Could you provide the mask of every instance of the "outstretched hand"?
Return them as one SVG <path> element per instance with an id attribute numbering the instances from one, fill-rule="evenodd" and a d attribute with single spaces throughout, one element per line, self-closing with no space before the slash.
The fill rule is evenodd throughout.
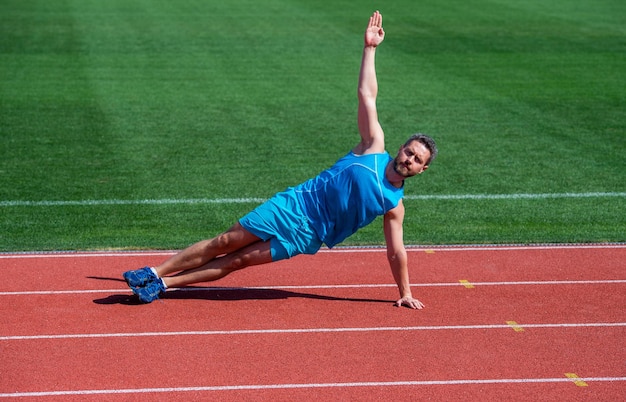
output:
<path id="1" fill-rule="evenodd" d="M 407 296 L 397 301 L 394 305 L 397 307 L 405 306 L 410 308 L 413 309 L 422 309 L 424 306 L 424 304 L 418 300 L 412 297 Z"/>
<path id="2" fill-rule="evenodd" d="M 377 47 L 384 39 L 385 33 L 382 27 L 382 16 L 379 11 L 375 11 L 369 20 L 368 26 L 365 32 L 365 37 L 364 41 L 366 47 L 369 46 Z"/>

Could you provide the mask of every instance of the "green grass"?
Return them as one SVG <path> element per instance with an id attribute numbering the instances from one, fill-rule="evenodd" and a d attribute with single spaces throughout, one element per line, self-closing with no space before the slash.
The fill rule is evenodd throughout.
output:
<path id="1" fill-rule="evenodd" d="M 96 0 L 0 0 L 0 243 L 0 251 L 123 248 L 178 248 L 224 230 L 256 204 L 16 206 L 9 202 L 22 201 L 265 198 L 328 167 L 359 140 L 356 125 L 356 88 L 363 28 L 370 13 L 380 6 L 388 36 L 378 52 L 379 113 L 392 154 L 409 134 L 420 130 L 436 137 L 441 155 L 426 174 L 406 184 L 406 195 L 626 192 L 626 3 L 618 0 L 568 0 L 515 2 L 500 0 L 402 1 L 378 5 L 373 2 L 273 0 L 225 2 L 212 1 Z M 611 197 L 489 200 L 407 200 L 405 239 L 408 244 L 573 242 L 626 241 L 626 196 Z M 347 240 L 347 244 L 381 244 L 379 221 Z"/>

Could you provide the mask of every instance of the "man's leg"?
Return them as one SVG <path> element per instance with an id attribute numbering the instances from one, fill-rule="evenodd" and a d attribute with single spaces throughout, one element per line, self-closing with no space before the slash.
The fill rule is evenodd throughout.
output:
<path id="1" fill-rule="evenodd" d="M 241 249 L 213 259 L 202 266 L 192 269 L 186 270 L 174 276 L 162 277 L 163 281 L 167 287 L 179 287 L 201 282 L 205 282 L 217 280 L 235 271 L 250 266 L 263 264 L 272 262 L 270 245 L 270 241 L 262 241 L 260 240 Z"/>
<path id="2" fill-rule="evenodd" d="M 272 261 L 270 242 L 262 240 L 245 229 L 238 223 L 227 231 L 213 239 L 202 241 L 191 246 L 169 259 L 156 268 L 157 276 L 153 273 L 151 268 L 146 267 L 138 270 L 125 272 L 123 276 L 130 287 L 143 303 L 149 303 L 155 300 L 168 287 L 178 287 L 200 282 L 212 281 L 223 277 L 234 271 L 252 265 L 268 263 Z M 165 276 L 165 274 L 183 271 L 174 276 Z"/>
<path id="3" fill-rule="evenodd" d="M 190 270 L 201 267 L 217 257 L 238 251 L 249 245 L 262 240 L 245 229 L 238 223 L 237 223 L 225 232 L 211 239 L 201 241 L 190 246 L 184 250 L 170 258 L 155 268 L 159 277 L 162 277 L 176 272 Z"/>

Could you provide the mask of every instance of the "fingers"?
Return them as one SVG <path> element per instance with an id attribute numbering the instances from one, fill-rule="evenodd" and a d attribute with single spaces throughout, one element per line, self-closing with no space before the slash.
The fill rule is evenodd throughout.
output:
<path id="1" fill-rule="evenodd" d="M 395 303 L 394 306 L 398 307 L 405 306 L 412 309 L 423 309 L 425 305 L 418 300 L 413 298 L 402 298 Z"/>
<path id="2" fill-rule="evenodd" d="M 371 17 L 370 16 L 368 27 L 376 27 L 381 28 L 382 26 L 382 16 L 379 11 L 375 11 Z"/>
<path id="3" fill-rule="evenodd" d="M 423 307 L 423 306 L 419 301 L 415 300 L 412 300 L 408 302 L 407 301 L 406 306 L 412 309 L 422 309 Z"/>

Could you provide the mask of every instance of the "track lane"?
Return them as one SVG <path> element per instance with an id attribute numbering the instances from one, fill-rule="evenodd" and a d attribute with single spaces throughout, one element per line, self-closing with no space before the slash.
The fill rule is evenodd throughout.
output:
<path id="1" fill-rule="evenodd" d="M 141 338 L 121 338 L 18 341 L 4 352 L 3 383 L 12 384 L 9 390 L 3 384 L 1 392 L 27 392 L 87 389 L 168 388 L 211 386 L 237 386 L 279 384 L 303 384 L 426 381 L 452 381 L 501 379 L 564 378 L 566 372 L 575 372 L 581 377 L 623 377 L 624 352 L 600 353 L 608 345 L 619 343 L 626 333 L 624 328 L 536 329 L 517 334 L 513 329 L 438 331 L 398 331 L 367 333 L 267 334 Z"/>
<path id="2" fill-rule="evenodd" d="M 551 248 L 536 247 L 518 248 L 429 249 L 409 249 L 409 267 L 413 283 L 454 282 L 463 279 L 474 281 L 507 281 L 623 279 L 626 268 L 626 245 L 595 248 L 559 247 Z M 109 289 L 117 287 L 125 288 L 121 275 L 124 271 L 147 265 L 157 265 L 168 257 L 171 253 L 147 253 L 138 253 L 34 255 L 3 255 L 0 259 L 0 271 L 12 279 L 8 282 L 0 283 L 0 291 L 58 290 L 79 289 Z M 384 248 L 348 250 L 344 249 L 321 252 L 313 256 L 301 256 L 269 265 L 248 268 L 216 282 L 219 286 L 228 287 L 251 286 L 296 286 L 322 284 L 364 284 L 393 283 L 386 259 Z"/>
<path id="3" fill-rule="evenodd" d="M 626 322 L 624 311 L 624 284 L 540 285 L 480 286 L 468 289 L 460 285 L 414 289 L 414 294 L 426 304 L 426 309 L 416 311 L 392 307 L 395 296 L 395 288 L 309 289 L 303 291 L 272 289 L 222 289 L 170 292 L 163 301 L 145 305 L 127 305 L 122 303 L 137 301 L 128 294 L 112 295 L 90 294 L 27 295 L 1 296 L 0 313 L 4 318 L 0 322 L 0 336 L 33 335 L 118 333 L 258 329 L 347 327 L 385 327 L 494 324 L 501 325 L 512 320 L 520 324 L 606 322 Z"/>

